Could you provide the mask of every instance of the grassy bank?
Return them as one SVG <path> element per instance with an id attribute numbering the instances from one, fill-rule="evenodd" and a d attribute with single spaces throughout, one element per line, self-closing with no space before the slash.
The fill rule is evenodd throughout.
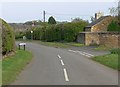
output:
<path id="1" fill-rule="evenodd" d="M 24 68 L 31 60 L 32 58 L 32 54 L 30 52 L 22 50 L 17 50 L 15 55 L 5 58 L 2 62 L 2 83 L 3 85 L 7 85 L 14 81 L 18 75 Z"/>
<path id="2" fill-rule="evenodd" d="M 118 68 L 118 54 L 106 54 L 108 55 L 98 56 L 94 57 L 93 60 L 98 62 L 111 68 L 118 70 L 120 70 L 120 65 Z"/>

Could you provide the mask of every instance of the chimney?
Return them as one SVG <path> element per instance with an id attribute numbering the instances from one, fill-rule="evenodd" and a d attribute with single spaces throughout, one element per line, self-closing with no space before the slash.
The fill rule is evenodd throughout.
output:
<path id="1" fill-rule="evenodd" d="M 95 20 L 99 19 L 102 15 L 103 17 L 103 13 L 101 12 L 97 12 L 99 13 L 95 13 Z"/>

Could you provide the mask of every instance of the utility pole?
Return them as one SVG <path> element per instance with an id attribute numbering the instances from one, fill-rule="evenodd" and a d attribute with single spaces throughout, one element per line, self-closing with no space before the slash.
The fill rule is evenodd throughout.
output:
<path id="1" fill-rule="evenodd" d="M 42 22 L 45 22 L 45 11 L 43 11 L 43 19 L 44 21 Z"/>

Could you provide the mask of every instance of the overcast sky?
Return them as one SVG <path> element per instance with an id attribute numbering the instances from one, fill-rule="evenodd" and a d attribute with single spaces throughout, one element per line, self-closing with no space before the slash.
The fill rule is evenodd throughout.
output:
<path id="1" fill-rule="evenodd" d="M 106 2 L 2 2 L 1 6 L 2 8 L 1 7 L 1 12 L 0 17 L 4 19 L 6 21 L 10 23 L 17 22 L 17 23 L 21 22 L 25 22 L 31 20 L 42 20 L 43 22 L 43 10 L 47 11 L 46 12 L 46 21 L 48 20 L 49 16 L 54 16 L 54 18 L 58 21 L 71 21 L 72 18 L 74 18 L 78 17 L 86 20 L 90 20 L 91 15 L 92 16 L 94 16 L 95 13 L 100 11 L 104 13 L 106 15 L 110 14 L 109 13 L 108 7 L 109 8 L 116 6 L 117 6 L 117 3 L 115 2 L 111 2 L 113 1 L 109 2 L 108 1 Z"/>

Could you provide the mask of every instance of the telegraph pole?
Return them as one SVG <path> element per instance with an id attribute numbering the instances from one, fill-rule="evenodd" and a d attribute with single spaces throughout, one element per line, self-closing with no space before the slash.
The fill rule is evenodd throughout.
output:
<path id="1" fill-rule="evenodd" d="M 43 22 L 45 22 L 45 14 L 46 14 L 44 10 L 43 12 Z"/>

